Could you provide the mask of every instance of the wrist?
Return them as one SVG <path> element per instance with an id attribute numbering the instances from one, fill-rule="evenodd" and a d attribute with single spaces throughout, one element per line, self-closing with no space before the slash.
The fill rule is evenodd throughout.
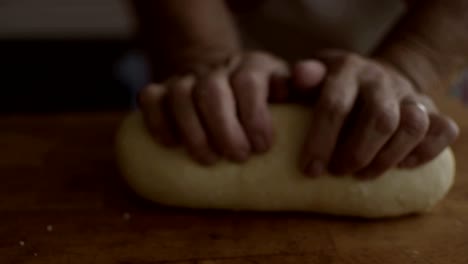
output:
<path id="1" fill-rule="evenodd" d="M 411 8 L 403 18 L 388 35 L 377 51 L 375 55 L 391 64 L 412 81 L 416 88 L 423 92 L 434 90 L 446 90 L 451 87 L 467 66 L 468 62 L 468 34 L 466 34 L 466 26 L 468 22 L 466 18 L 466 1 L 462 0 L 449 1 L 435 0 L 418 3 L 416 8 Z"/>
<path id="2" fill-rule="evenodd" d="M 190 74 L 203 74 L 211 69 L 221 67 L 228 63 L 234 57 L 242 51 L 237 39 L 228 40 L 224 42 L 207 40 L 201 41 L 181 42 L 185 45 L 169 45 L 150 39 L 156 37 L 152 34 L 143 37 L 142 45 L 152 72 L 154 80 L 163 80 L 173 75 L 192 73 Z"/>
<path id="3" fill-rule="evenodd" d="M 389 65 L 404 77 L 410 81 L 416 91 L 417 92 L 424 93 L 430 90 L 436 90 L 443 89 L 444 84 L 440 75 L 429 56 L 424 53 L 423 51 L 405 43 L 394 43 L 376 55 L 377 59 Z"/>
<path id="4" fill-rule="evenodd" d="M 223 65 L 235 54 L 240 50 L 240 39 L 232 15 L 222 0 L 189 1 L 181 0 L 142 1 L 134 0 L 137 4 L 139 31 L 143 47 L 152 68 L 154 78 L 163 79 L 175 74 L 204 72 L 206 68 L 211 68 Z"/>
<path id="5" fill-rule="evenodd" d="M 167 55 L 165 63 L 167 68 L 170 72 L 178 74 L 193 73 L 198 75 L 203 74 L 213 69 L 224 67 L 230 64 L 233 58 L 237 56 L 240 52 L 240 48 L 234 45 L 230 45 L 225 45 L 214 46 L 208 45 L 199 45 L 185 48 L 171 52 Z"/>
<path id="6" fill-rule="evenodd" d="M 430 49 L 416 43 L 410 43 L 410 41 L 401 41 L 387 46 L 380 50 L 375 55 L 376 59 L 380 60 L 390 65 L 410 81 L 417 92 L 425 93 L 434 90 L 445 90 L 449 86 L 452 81 L 453 76 L 450 76 L 449 71 L 441 71 L 441 67 L 437 64 L 444 63 L 438 60 L 439 55 Z"/>

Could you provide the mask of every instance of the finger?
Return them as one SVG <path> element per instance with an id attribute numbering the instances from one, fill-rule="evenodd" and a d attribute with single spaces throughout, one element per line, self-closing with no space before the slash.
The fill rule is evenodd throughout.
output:
<path id="1" fill-rule="evenodd" d="M 326 75 L 326 66 L 322 63 L 318 61 L 314 60 L 308 60 L 297 63 L 293 68 L 292 73 L 293 84 L 302 91 L 306 91 L 316 87 L 318 85 L 323 81 Z"/>
<path id="2" fill-rule="evenodd" d="M 425 106 L 414 102 L 404 101 L 400 106 L 400 123 L 397 131 L 389 141 L 376 156 L 368 167 L 358 173 L 360 178 L 374 178 L 380 175 L 390 168 L 395 166 L 405 158 L 423 139 L 429 127 L 429 118 Z"/>
<path id="3" fill-rule="evenodd" d="M 314 60 L 307 60 L 298 63 L 293 67 L 288 89 L 289 92 L 287 100 L 300 103 L 313 104 L 318 98 L 320 94 L 320 89 L 319 85 L 325 80 L 326 72 L 326 68 L 324 64 L 318 61 Z"/>
<path id="4" fill-rule="evenodd" d="M 177 139 L 176 130 L 174 125 L 170 118 L 170 112 L 167 107 L 167 96 L 165 87 L 157 84 L 151 84 L 141 90 L 138 96 L 138 103 L 142 110 L 145 123 L 151 134 L 162 144 L 166 146 L 172 146 L 176 144 L 178 140 Z"/>
<path id="5" fill-rule="evenodd" d="M 312 121 L 302 153 L 301 160 L 301 167 L 304 172 L 311 176 L 318 176 L 324 173 L 329 165 L 330 159 L 335 149 L 340 130 L 343 126 L 345 120 L 352 109 L 358 92 L 358 85 L 356 77 L 356 67 L 341 67 L 331 71 L 325 81 L 317 104 L 313 112 Z"/>
<path id="6" fill-rule="evenodd" d="M 174 81 L 170 84 L 169 91 L 169 97 L 171 109 L 172 112 L 182 139 L 187 147 L 189 153 L 194 159 L 202 164 L 208 165 L 214 163 L 218 157 L 210 147 L 209 141 L 207 135 L 197 114 L 196 108 L 193 102 L 192 95 L 193 87 L 195 80 L 193 76 L 187 76 L 185 77 Z"/>
<path id="7" fill-rule="evenodd" d="M 347 135 L 342 146 L 337 153 L 337 157 L 338 165 L 333 166 L 339 174 L 353 174 L 369 165 L 376 155 L 392 136 L 398 127 L 400 115 L 399 114 L 399 102 L 393 92 L 393 88 L 386 83 L 385 79 L 378 78 L 362 85 L 360 98 L 362 101 L 362 108 L 357 117 L 357 121 L 350 130 L 350 136 Z"/>
<path id="8" fill-rule="evenodd" d="M 205 125 L 209 132 L 209 136 L 212 137 L 217 150 L 224 156 L 234 161 L 243 162 L 249 157 L 251 149 L 246 135 L 237 116 L 236 106 L 236 102 L 227 77 L 227 73 L 222 70 L 218 70 L 200 78 L 195 88 L 195 101 L 202 117 Z"/>
<path id="9" fill-rule="evenodd" d="M 429 129 L 422 142 L 399 164 L 400 167 L 407 168 L 414 168 L 432 160 L 436 157 L 447 147 L 454 142 L 459 133 L 459 127 L 451 118 L 433 113 L 429 117 L 430 124 Z"/>
<path id="10" fill-rule="evenodd" d="M 272 121 L 268 105 L 268 96 L 273 77 L 287 79 L 284 77 L 288 71 L 286 65 L 268 57 L 260 55 L 256 55 L 247 60 L 244 64 L 240 65 L 239 69 L 232 75 L 231 82 L 232 89 L 237 102 L 240 120 L 246 132 L 246 134 L 255 152 L 265 152 L 271 147 L 273 139 L 273 128 Z"/>

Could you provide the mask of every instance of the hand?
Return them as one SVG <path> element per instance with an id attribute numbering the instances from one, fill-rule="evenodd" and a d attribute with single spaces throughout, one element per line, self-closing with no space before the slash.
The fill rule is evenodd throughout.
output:
<path id="1" fill-rule="evenodd" d="M 318 176 L 329 170 L 336 175 L 353 174 L 363 178 L 370 178 L 378 176 L 393 166 L 412 168 L 432 160 L 458 136 L 458 127 L 452 119 L 439 113 L 429 97 L 418 92 L 409 80 L 385 62 L 367 58 L 343 51 L 327 51 L 319 57 L 327 67 L 327 75 L 322 84 L 318 100 L 314 107 L 311 126 L 306 140 L 301 158 L 301 167 L 304 172 L 312 176 Z M 304 90 L 312 89 L 304 80 L 309 74 L 310 68 L 307 61 L 297 64 L 292 74 L 297 87 Z"/>
<path id="2" fill-rule="evenodd" d="M 200 74 L 195 75 L 175 76 L 162 84 L 152 84 L 142 90 L 139 97 L 140 104 L 147 126 L 156 139 L 168 147 L 178 142 L 182 142 L 192 157 L 201 164 L 214 164 L 220 157 L 239 162 L 244 161 L 253 153 L 259 153 L 267 151 L 272 144 L 274 136 L 271 117 L 267 107 L 269 95 L 278 100 L 285 96 L 285 81 L 289 76 L 289 70 L 285 62 L 271 55 L 260 52 L 253 52 L 242 55 L 234 63 Z M 279 87 L 272 91 L 270 87 Z M 317 77 L 316 82 L 321 80 Z"/>

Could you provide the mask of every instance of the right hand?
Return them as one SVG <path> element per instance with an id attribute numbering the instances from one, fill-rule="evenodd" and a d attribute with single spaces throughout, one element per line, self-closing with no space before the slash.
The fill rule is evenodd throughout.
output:
<path id="1" fill-rule="evenodd" d="M 286 80 L 290 77 L 287 63 L 269 54 L 261 52 L 252 52 L 241 55 L 233 64 L 217 68 L 202 74 L 191 74 L 180 76 L 175 75 L 164 83 L 158 84 L 150 84 L 142 90 L 139 96 L 139 102 L 147 127 L 156 140 L 166 146 L 173 146 L 178 143 L 182 143 L 193 158 L 201 164 L 208 165 L 215 163 L 219 158 L 225 158 L 232 161 L 241 162 L 246 160 L 254 153 L 261 153 L 266 151 L 271 147 L 274 136 L 272 121 L 268 107 L 268 100 L 270 96 L 279 101 L 287 92 Z M 322 80 L 325 70 L 317 62 L 315 74 L 308 76 L 307 81 L 310 86 L 316 85 Z"/>

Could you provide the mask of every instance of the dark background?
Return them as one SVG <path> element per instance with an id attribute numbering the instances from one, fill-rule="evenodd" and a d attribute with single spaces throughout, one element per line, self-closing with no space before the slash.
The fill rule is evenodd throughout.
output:
<path id="1" fill-rule="evenodd" d="M 126 0 L 20 0 L 0 0 L 0 113 L 11 112 L 41 112 L 119 110 L 126 109 L 132 105 L 133 95 L 120 79 L 116 69 L 124 57 L 135 50 L 136 44 L 134 38 L 135 30 L 134 15 Z M 452 92 L 468 102 L 468 74 L 466 74 L 458 88 Z M 231 1 L 241 4 L 246 1 Z M 140 71 L 136 66 L 133 71 Z M 136 75 L 130 72 L 131 77 Z"/>
<path id="2" fill-rule="evenodd" d="M 72 39 L 60 40 L 36 39 L 32 40 L 22 39 L 0 40 L 0 112 L 31 112 L 74 111 L 116 110 L 128 107 L 130 103 L 130 96 L 127 88 L 118 79 L 115 71 L 116 63 L 132 48 L 132 42 L 124 40 L 88 40 Z"/>
<path id="3" fill-rule="evenodd" d="M 128 90 L 118 78 L 116 67 L 125 55 L 134 49 L 133 37 L 135 29 L 133 13 L 128 0 L 40 0 L 0 0 L 0 112 L 35 112 L 118 110 L 128 108 L 132 99 Z"/>

